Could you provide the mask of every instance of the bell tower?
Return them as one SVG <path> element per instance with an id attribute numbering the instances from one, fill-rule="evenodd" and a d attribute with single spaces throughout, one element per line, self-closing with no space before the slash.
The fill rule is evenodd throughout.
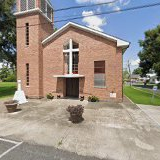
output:
<path id="1" fill-rule="evenodd" d="M 17 12 L 15 13 L 17 26 L 17 79 L 22 81 L 22 88 L 27 96 L 30 98 L 40 98 L 44 96 L 43 93 L 43 50 L 42 41 L 46 38 L 53 33 L 53 9 L 52 5 L 49 0 L 17 0 Z"/>

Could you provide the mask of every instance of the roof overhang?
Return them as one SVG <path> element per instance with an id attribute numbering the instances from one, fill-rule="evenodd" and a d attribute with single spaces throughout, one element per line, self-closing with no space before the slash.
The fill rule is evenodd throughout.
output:
<path id="1" fill-rule="evenodd" d="M 52 77 L 57 78 L 81 78 L 86 77 L 84 75 L 74 74 L 67 74 L 63 75 L 55 75 Z"/>
<path id="2" fill-rule="evenodd" d="M 42 12 L 39 8 L 35 8 L 30 10 L 18 12 L 14 13 L 14 16 L 20 16 L 28 14 L 37 13 L 39 13 L 48 20 L 48 21 L 52 23 L 52 21 Z"/>
<path id="3" fill-rule="evenodd" d="M 70 27 L 74 27 L 78 29 L 80 29 L 86 32 L 88 32 L 92 34 L 94 34 L 98 36 L 100 36 L 108 40 L 110 40 L 117 43 L 117 47 L 121 47 L 125 49 L 129 47 L 130 44 L 131 43 L 126 41 L 115 37 L 99 31 L 95 30 L 91 28 L 86 27 L 72 22 L 70 22 L 68 23 L 58 30 L 44 40 L 42 42 L 43 45 L 47 44 L 49 42 L 53 39 L 57 37 L 58 35 L 62 33 L 67 29 Z"/>

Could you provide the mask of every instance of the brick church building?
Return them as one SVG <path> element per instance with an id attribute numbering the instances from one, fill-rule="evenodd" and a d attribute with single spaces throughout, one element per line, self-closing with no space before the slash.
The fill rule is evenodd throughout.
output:
<path id="1" fill-rule="evenodd" d="M 77 97 L 83 96 L 86 98 L 91 95 L 97 96 L 102 100 L 107 100 L 114 99 L 117 101 L 122 101 L 123 94 L 122 85 L 122 72 L 123 54 L 129 46 L 129 42 L 93 29 L 71 22 L 68 23 L 58 30 L 54 32 L 53 26 L 54 22 L 53 15 L 54 11 L 52 5 L 49 0 L 17 0 L 17 11 L 15 14 L 17 21 L 17 78 L 22 81 L 22 88 L 27 96 L 30 98 L 41 98 L 46 96 L 46 94 L 51 93 L 56 96 L 61 94 L 61 97 Z"/>

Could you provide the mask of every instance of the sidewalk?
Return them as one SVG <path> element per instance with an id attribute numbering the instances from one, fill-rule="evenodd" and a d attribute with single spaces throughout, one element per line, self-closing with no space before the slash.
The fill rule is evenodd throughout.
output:
<path id="1" fill-rule="evenodd" d="M 150 118 L 156 122 L 159 126 L 160 128 L 160 106 L 156 106 L 146 105 L 137 104 L 138 107 L 147 114 Z"/>

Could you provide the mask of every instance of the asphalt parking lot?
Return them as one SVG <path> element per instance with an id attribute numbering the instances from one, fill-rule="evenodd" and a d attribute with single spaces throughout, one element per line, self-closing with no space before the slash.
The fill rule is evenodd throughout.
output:
<path id="1" fill-rule="evenodd" d="M 81 156 L 74 153 L 64 151 L 53 148 L 55 147 L 51 147 L 36 145 L 30 144 L 23 142 L 17 142 L 2 138 L 0 138 L 0 160 L 100 160 L 100 159 L 93 157 Z"/>

